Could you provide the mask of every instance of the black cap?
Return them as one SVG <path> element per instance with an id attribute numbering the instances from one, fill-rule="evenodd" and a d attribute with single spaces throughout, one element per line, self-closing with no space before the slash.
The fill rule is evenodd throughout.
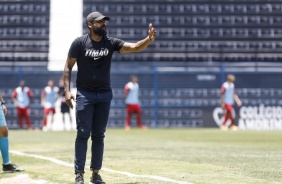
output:
<path id="1" fill-rule="evenodd" d="M 107 16 L 102 15 L 100 12 L 93 12 L 89 14 L 86 19 L 86 23 L 89 22 L 94 21 L 98 21 L 103 19 L 108 20 L 109 20 L 111 19 Z"/>

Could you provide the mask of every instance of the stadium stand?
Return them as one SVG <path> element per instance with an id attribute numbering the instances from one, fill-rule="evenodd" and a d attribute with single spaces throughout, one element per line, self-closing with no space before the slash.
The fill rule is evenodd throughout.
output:
<path id="1" fill-rule="evenodd" d="M 120 38 L 130 42 L 134 42 L 147 36 L 147 26 L 151 21 L 158 31 L 158 39 L 143 52 L 131 54 L 117 54 L 113 55 L 112 72 L 112 81 L 114 96 L 109 123 L 111 127 L 122 127 L 124 123 L 124 104 L 122 96 L 124 86 L 132 73 L 138 75 L 141 89 L 140 94 L 144 117 L 144 124 L 149 126 L 164 127 L 201 127 L 206 126 L 204 121 L 205 109 L 219 107 L 219 89 L 226 73 L 234 73 L 237 78 L 236 84 L 238 94 L 246 106 L 258 106 L 262 104 L 266 106 L 282 106 L 282 91 L 276 83 L 281 83 L 281 73 L 282 45 L 281 41 L 282 35 L 282 6 L 280 1 L 256 0 L 217 0 L 213 1 L 203 0 L 166 0 L 162 1 L 152 0 L 129 1 L 103 0 L 83 0 L 83 20 L 91 11 L 99 11 L 112 18 L 108 25 L 108 35 Z M 47 71 L 49 44 L 50 0 L 11 0 L 9 1 L 0 1 L 0 67 L 0 87 L 9 109 L 7 119 L 10 128 L 18 128 L 15 108 L 12 103 L 10 95 L 21 79 L 26 80 L 27 84 L 34 92 L 34 96 L 31 106 L 31 115 L 33 122 L 33 126 L 40 126 L 42 122 L 43 111 L 40 105 L 40 93 L 50 78 L 57 82 L 62 75 L 61 71 L 55 72 Z M 88 32 L 84 22 L 82 21 L 83 33 Z M 76 77 L 74 72 L 72 77 L 73 83 Z"/>
<path id="2" fill-rule="evenodd" d="M 280 38 L 282 38 L 282 7 L 281 2 L 276 0 L 272 1 L 264 0 L 257 1 L 249 0 L 232 0 L 210 1 L 205 0 L 191 1 L 176 0 L 172 1 L 154 1 L 150 0 L 134 1 L 125 1 L 105 0 L 101 1 L 93 0 L 84 0 L 83 8 L 83 16 L 86 17 L 91 11 L 100 11 L 112 18 L 108 25 L 108 34 L 129 41 L 135 41 L 147 35 L 147 27 L 150 22 L 157 28 L 158 34 L 157 41 L 153 44 L 145 51 L 141 53 L 124 55 L 116 55 L 115 60 L 120 61 L 206 61 L 278 61 L 282 59 Z M 84 33 L 87 29 L 84 25 Z"/>
<path id="3" fill-rule="evenodd" d="M 38 67 L 38 69 L 46 69 L 48 61 L 49 37 L 49 27 L 50 5 L 50 0 L 30 0 L 20 1 L 13 0 L 9 1 L 1 1 L 0 6 L 0 36 L 1 34 L 0 43 L 0 65 L 2 70 L 5 69 L 5 70 L 15 66 L 21 66 Z"/>

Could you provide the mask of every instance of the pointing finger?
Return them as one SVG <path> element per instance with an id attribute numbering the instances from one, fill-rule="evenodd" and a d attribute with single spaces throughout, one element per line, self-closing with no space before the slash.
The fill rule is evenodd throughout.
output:
<path id="1" fill-rule="evenodd" d="M 152 23 L 149 24 L 149 28 L 151 31 L 152 27 Z"/>

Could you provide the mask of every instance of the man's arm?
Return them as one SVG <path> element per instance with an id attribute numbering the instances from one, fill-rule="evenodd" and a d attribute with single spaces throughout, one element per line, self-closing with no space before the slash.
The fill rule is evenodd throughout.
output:
<path id="1" fill-rule="evenodd" d="M 239 107 L 243 104 L 242 103 L 240 99 L 237 94 L 234 94 L 234 99 Z"/>
<path id="2" fill-rule="evenodd" d="M 128 85 L 129 84 L 125 85 L 123 96 L 124 100 L 126 98 L 130 90 L 130 87 L 129 89 Z"/>
<path id="3" fill-rule="evenodd" d="M 3 111 L 4 115 L 8 114 L 7 113 L 7 109 L 5 105 L 4 100 L 2 97 L 1 91 L 0 93 L 0 101 Z M 3 102 L 3 103 L 2 104 L 2 102 Z"/>
<path id="4" fill-rule="evenodd" d="M 73 94 L 71 93 L 70 88 L 71 75 L 72 69 L 74 65 L 76 62 L 77 58 L 72 58 L 68 57 L 65 64 L 63 77 L 64 83 L 64 88 L 65 98 L 66 102 L 71 109 L 73 109 L 73 105 L 71 101 L 73 99 L 75 102 L 76 100 Z"/>
<path id="5" fill-rule="evenodd" d="M 225 106 L 224 100 L 225 96 L 225 89 L 224 85 L 222 85 L 221 90 L 220 94 L 221 92 L 221 106 L 224 110 Z"/>
<path id="6" fill-rule="evenodd" d="M 41 94 L 41 106 L 43 106 L 44 108 L 45 103 L 45 99 L 46 93 L 45 92 L 45 88 L 44 88 Z"/>
<path id="7" fill-rule="evenodd" d="M 30 99 L 31 98 L 33 97 L 33 93 L 29 87 L 27 93 Z"/>
<path id="8" fill-rule="evenodd" d="M 221 94 L 221 106 L 224 110 L 225 106 L 224 99 L 224 94 Z"/>
<path id="9" fill-rule="evenodd" d="M 15 106 L 18 106 L 19 103 L 17 99 L 17 94 L 16 89 L 15 89 L 12 94 L 11 97 L 13 102 Z"/>
<path id="10" fill-rule="evenodd" d="M 149 25 L 148 36 L 146 38 L 135 43 L 133 43 L 125 42 L 123 46 L 122 47 L 119 52 L 122 53 L 126 53 L 139 52 L 143 50 L 154 40 L 156 36 L 156 32 L 154 28 L 153 29 L 151 22 Z"/>
<path id="11" fill-rule="evenodd" d="M 30 104 L 33 99 L 33 93 L 29 87 L 28 89 L 28 93 L 27 91 L 28 97 L 30 101 L 29 106 Z"/>

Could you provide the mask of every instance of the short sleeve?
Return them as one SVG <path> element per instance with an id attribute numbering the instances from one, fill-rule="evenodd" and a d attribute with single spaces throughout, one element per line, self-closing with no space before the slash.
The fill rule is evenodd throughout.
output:
<path id="1" fill-rule="evenodd" d="M 41 95 L 44 97 L 46 96 L 46 86 L 43 90 Z"/>
<path id="2" fill-rule="evenodd" d="M 32 97 L 33 95 L 32 90 L 31 92 L 30 88 L 27 88 L 27 93 L 29 97 Z"/>
<path id="3" fill-rule="evenodd" d="M 73 58 L 79 58 L 80 51 L 81 47 L 81 43 L 79 38 L 78 38 L 76 39 L 72 42 L 72 43 L 68 53 L 68 57 Z"/>
<path id="4" fill-rule="evenodd" d="M 221 88 L 221 94 L 224 94 L 225 92 L 225 88 L 224 83 Z"/>
<path id="5" fill-rule="evenodd" d="M 11 94 L 12 98 L 15 98 L 17 96 L 17 92 L 16 89 L 14 89 L 12 95 Z"/>
<path id="6" fill-rule="evenodd" d="M 113 38 L 113 41 L 114 51 L 119 51 L 122 47 L 124 44 L 126 42 L 122 40 L 117 38 Z"/>
<path id="7" fill-rule="evenodd" d="M 59 88 L 57 87 L 55 87 L 55 92 L 58 93 L 59 93 Z"/>
<path id="8" fill-rule="evenodd" d="M 126 84 L 124 90 L 124 94 L 128 94 L 130 90 L 130 88 L 129 84 Z"/>

